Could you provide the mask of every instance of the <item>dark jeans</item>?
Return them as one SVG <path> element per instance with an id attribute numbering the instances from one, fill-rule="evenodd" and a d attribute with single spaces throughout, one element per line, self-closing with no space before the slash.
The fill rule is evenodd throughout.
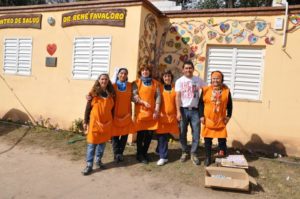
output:
<path id="1" fill-rule="evenodd" d="M 128 135 L 124 135 L 122 136 L 116 136 L 112 137 L 112 144 L 114 155 L 120 154 L 122 155 L 124 151 L 126 144 L 127 143 Z"/>
<path id="2" fill-rule="evenodd" d="M 205 147 L 206 157 L 211 157 L 212 141 L 213 138 L 204 138 L 205 142 Z M 219 150 L 223 150 L 225 155 L 226 155 L 227 151 L 227 147 L 226 142 L 227 142 L 226 138 L 218 138 L 218 144 Z"/>
<path id="3" fill-rule="evenodd" d="M 148 149 L 150 145 L 152 139 L 153 131 L 151 130 L 142 130 L 137 132 L 137 156 L 147 156 Z"/>
<path id="4" fill-rule="evenodd" d="M 200 136 L 200 125 L 199 110 L 196 108 L 190 110 L 187 108 L 181 108 L 183 107 L 180 108 L 182 119 L 181 117 L 180 126 L 180 137 L 179 137 L 182 149 L 182 152 L 188 153 L 187 138 L 187 128 L 189 124 L 191 125 L 192 133 L 192 137 L 191 154 L 196 154 L 198 149 Z"/>
<path id="5" fill-rule="evenodd" d="M 168 155 L 168 146 L 169 134 L 167 133 L 165 134 L 157 134 L 157 137 L 158 143 L 156 151 L 159 153 L 160 159 L 167 159 Z"/>

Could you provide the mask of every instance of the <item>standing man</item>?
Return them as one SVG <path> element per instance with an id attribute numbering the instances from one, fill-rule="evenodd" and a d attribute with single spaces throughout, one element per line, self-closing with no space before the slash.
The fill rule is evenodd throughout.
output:
<path id="1" fill-rule="evenodd" d="M 180 123 L 180 141 L 182 150 L 182 154 L 180 160 L 181 162 L 185 162 L 188 158 L 189 153 L 187 143 L 187 128 L 190 123 L 190 125 L 192 130 L 192 134 L 191 157 L 192 162 L 196 165 L 200 165 L 200 161 L 197 155 L 198 145 L 199 147 L 200 131 L 200 121 L 198 104 L 199 102 L 199 90 L 207 84 L 204 81 L 198 77 L 193 75 L 194 69 L 194 64 L 190 61 L 185 61 L 182 68 L 183 76 L 178 79 L 175 84 L 176 97 L 177 119 Z"/>

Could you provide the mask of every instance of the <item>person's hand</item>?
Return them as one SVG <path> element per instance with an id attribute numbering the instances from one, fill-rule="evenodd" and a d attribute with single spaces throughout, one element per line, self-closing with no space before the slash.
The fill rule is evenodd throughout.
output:
<path id="1" fill-rule="evenodd" d="M 205 124 L 205 119 L 206 118 L 202 117 L 200 119 L 201 124 L 205 125 L 203 124 Z"/>
<path id="2" fill-rule="evenodd" d="M 182 118 L 181 113 L 179 111 L 177 114 L 177 119 L 179 122 Z"/>
<path id="3" fill-rule="evenodd" d="M 155 110 L 153 114 L 153 119 L 158 119 L 159 115 L 159 111 L 157 111 Z"/>
<path id="4" fill-rule="evenodd" d="M 86 136 L 88 133 L 88 126 L 85 122 L 83 125 L 84 133 Z"/>
<path id="5" fill-rule="evenodd" d="M 86 95 L 86 99 L 87 101 L 91 101 L 92 100 L 92 96 L 90 95 Z"/>
<path id="6" fill-rule="evenodd" d="M 230 118 L 231 117 L 225 117 L 224 120 L 225 125 L 229 122 Z"/>
<path id="7" fill-rule="evenodd" d="M 141 100 L 142 104 L 147 108 L 150 108 L 151 106 L 148 102 L 144 101 Z"/>

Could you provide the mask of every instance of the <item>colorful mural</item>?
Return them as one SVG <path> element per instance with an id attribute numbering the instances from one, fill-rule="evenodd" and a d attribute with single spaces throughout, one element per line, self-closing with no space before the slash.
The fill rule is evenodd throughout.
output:
<path id="1" fill-rule="evenodd" d="M 160 43 L 159 49 L 161 49 L 157 54 L 159 62 L 159 70 L 161 71 L 167 68 L 172 70 L 176 77 L 181 76 L 181 69 L 183 62 L 190 59 L 194 62 L 196 71 L 198 74 L 204 70 L 204 66 L 206 59 L 205 49 L 207 44 L 213 43 L 216 44 L 246 44 L 251 45 L 256 44 L 259 40 L 263 40 L 264 43 L 268 45 L 273 45 L 275 41 L 275 37 L 271 34 L 283 35 L 271 27 L 271 24 L 262 19 L 256 18 L 252 20 L 238 20 L 230 19 L 216 23 L 214 18 L 210 18 L 206 21 L 198 20 L 190 20 L 177 23 L 175 22 L 168 26 L 163 33 Z"/>
<path id="2" fill-rule="evenodd" d="M 300 14 L 296 14 L 298 15 L 293 15 L 289 17 L 289 21 L 292 25 L 292 28 L 289 29 L 288 32 L 293 32 L 299 29 L 300 27 Z"/>
<path id="3" fill-rule="evenodd" d="M 157 76 L 158 73 L 157 68 L 155 63 L 156 51 L 156 43 L 158 31 L 157 28 L 157 24 L 155 16 L 152 14 L 148 14 L 145 19 L 144 22 L 144 30 L 142 35 L 139 41 L 139 51 L 138 68 L 142 65 L 148 65 L 152 67 L 153 68 L 152 70 L 153 76 Z"/>

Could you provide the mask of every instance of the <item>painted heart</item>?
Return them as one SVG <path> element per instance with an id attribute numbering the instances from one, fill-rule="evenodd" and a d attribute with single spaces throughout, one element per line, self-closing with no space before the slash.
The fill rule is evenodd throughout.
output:
<path id="1" fill-rule="evenodd" d="M 186 44 L 190 41 L 190 37 L 184 37 L 181 39 L 184 44 Z"/>
<path id="2" fill-rule="evenodd" d="M 184 62 L 188 60 L 188 56 L 186 55 L 182 55 L 178 58 L 183 62 Z"/>
<path id="3" fill-rule="evenodd" d="M 275 39 L 272 35 L 271 37 L 266 37 L 265 39 L 265 43 L 269 45 L 273 45 L 275 43 Z"/>
<path id="4" fill-rule="evenodd" d="M 203 69 L 203 64 L 197 64 L 196 67 L 198 70 L 198 71 L 202 71 Z"/>
<path id="5" fill-rule="evenodd" d="M 180 30 L 179 34 L 181 35 L 181 36 L 185 34 L 187 32 L 184 30 Z"/>
<path id="6" fill-rule="evenodd" d="M 232 26 L 236 28 L 238 25 L 239 24 L 238 21 L 233 21 Z"/>
<path id="7" fill-rule="evenodd" d="M 181 43 L 175 43 L 175 47 L 178 51 L 181 47 Z"/>
<path id="8" fill-rule="evenodd" d="M 259 32 L 263 31 L 266 27 L 267 26 L 266 22 L 257 22 L 256 25 L 256 27 Z"/>
<path id="9" fill-rule="evenodd" d="M 258 41 L 258 37 L 256 36 L 252 33 L 252 35 L 251 33 L 248 37 L 248 40 L 250 44 L 254 44 Z"/>
<path id="10" fill-rule="evenodd" d="M 164 58 L 165 63 L 170 64 L 171 64 L 173 59 L 171 55 L 168 55 L 168 56 Z"/>
<path id="11" fill-rule="evenodd" d="M 203 23 L 204 24 L 200 24 L 199 27 L 200 31 L 203 31 L 205 28 L 205 24 Z"/>
<path id="12" fill-rule="evenodd" d="M 222 43 L 224 39 L 223 36 L 219 36 L 219 37 L 215 39 L 220 43 Z"/>
<path id="13" fill-rule="evenodd" d="M 225 37 L 225 41 L 228 45 L 229 44 L 232 42 L 232 38 L 228 36 Z"/>
<path id="14" fill-rule="evenodd" d="M 51 56 L 56 52 L 57 48 L 56 44 L 48 44 L 47 47 L 47 51 Z"/>
<path id="15" fill-rule="evenodd" d="M 198 61 L 203 62 L 204 62 L 206 58 L 202 56 L 199 56 L 197 57 Z"/>
<path id="16" fill-rule="evenodd" d="M 174 46 L 174 42 L 172 38 L 171 40 L 167 41 L 166 45 L 167 43 L 167 46 L 172 48 Z"/>
<path id="17" fill-rule="evenodd" d="M 177 36 L 175 37 L 176 41 L 180 40 L 181 37 L 179 36 Z"/>
<path id="18" fill-rule="evenodd" d="M 188 27 L 189 30 L 192 30 L 193 28 L 192 24 L 191 26 L 190 24 Z"/>
<path id="19" fill-rule="evenodd" d="M 246 23 L 246 25 L 245 25 L 247 29 L 253 31 L 255 27 L 255 22 L 253 21 L 249 22 L 251 23 Z"/>
<path id="20" fill-rule="evenodd" d="M 223 21 L 220 25 L 220 30 L 224 33 L 228 31 L 230 27 L 231 26 L 227 23 L 223 23 Z"/>
<path id="21" fill-rule="evenodd" d="M 192 46 L 191 48 L 192 52 L 196 52 L 198 50 L 198 46 Z"/>
<path id="22" fill-rule="evenodd" d="M 193 37 L 193 42 L 195 42 L 195 44 L 199 44 L 203 41 L 203 37 L 197 36 L 197 35 Z"/>
<path id="23" fill-rule="evenodd" d="M 186 48 L 184 48 L 183 51 L 184 54 L 188 54 L 188 49 Z"/>
<path id="24" fill-rule="evenodd" d="M 217 35 L 217 33 L 213 31 L 208 31 L 207 33 L 209 40 L 210 40 L 214 39 Z"/>
<path id="25" fill-rule="evenodd" d="M 194 34 L 196 34 L 200 32 L 200 29 L 199 28 L 195 28 L 194 30 Z"/>
<path id="26" fill-rule="evenodd" d="M 233 36 L 238 36 L 241 32 L 243 30 L 237 29 L 233 29 L 232 32 Z"/>
<path id="27" fill-rule="evenodd" d="M 193 58 L 195 55 L 194 51 L 193 53 L 192 51 L 189 55 L 190 58 Z"/>
<path id="28" fill-rule="evenodd" d="M 215 19 L 211 18 L 207 20 L 207 23 L 210 25 L 214 24 L 214 20 Z"/>
<path id="29" fill-rule="evenodd" d="M 170 33 L 176 34 L 178 29 L 178 27 L 176 26 L 171 26 L 169 30 L 170 30 Z"/>

